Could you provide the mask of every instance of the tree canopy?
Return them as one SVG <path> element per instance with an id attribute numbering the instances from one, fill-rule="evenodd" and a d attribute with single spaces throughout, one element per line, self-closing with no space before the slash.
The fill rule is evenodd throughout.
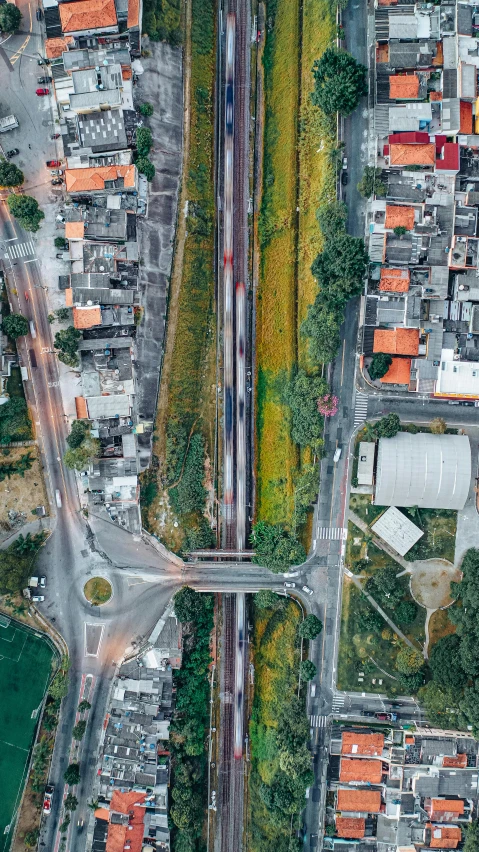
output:
<path id="1" fill-rule="evenodd" d="M 136 162 L 136 166 L 139 172 L 146 176 L 148 183 L 152 181 L 155 175 L 156 171 L 154 165 L 148 157 L 144 156 L 139 158 Z"/>
<path id="2" fill-rule="evenodd" d="M 15 164 L 7 160 L 0 160 L 0 186 L 13 187 L 23 184 L 24 180 L 24 174 Z M 0 5 L 0 14 L 3 7 Z"/>
<path id="3" fill-rule="evenodd" d="M 306 555 L 304 548 L 292 533 L 280 525 L 274 525 L 264 521 L 259 521 L 252 529 L 251 542 L 255 550 L 254 563 L 270 568 L 273 572 L 279 572 L 290 566 L 304 562 Z"/>
<path id="4" fill-rule="evenodd" d="M 446 421 L 440 417 L 436 417 L 431 421 L 430 426 L 431 432 L 434 434 L 445 434 L 447 427 Z"/>
<path id="5" fill-rule="evenodd" d="M 254 596 L 254 605 L 260 609 L 264 609 L 273 608 L 277 606 L 280 600 L 278 594 L 271 590 L 267 589 L 262 589 L 257 592 Z"/>
<path id="6" fill-rule="evenodd" d="M 153 143 L 153 138 L 152 133 L 150 129 L 145 127 L 141 127 L 137 129 L 136 138 L 136 144 L 139 158 L 147 157 L 149 153 Z"/>
<path id="7" fill-rule="evenodd" d="M 322 232 L 325 239 L 329 239 L 333 238 L 339 233 L 345 233 L 348 210 L 347 205 L 341 201 L 335 201 L 320 206 L 316 213 L 316 217 Z"/>
<path id="8" fill-rule="evenodd" d="M 387 191 L 387 187 L 381 179 L 382 169 L 371 166 L 365 166 L 362 177 L 360 181 L 357 185 L 358 192 L 364 197 L 369 199 L 373 196 L 380 197 L 380 198 L 385 197 Z"/>
<path id="9" fill-rule="evenodd" d="M 414 601 L 402 600 L 394 607 L 394 618 L 399 625 L 409 625 L 413 623 L 416 617 L 418 608 Z"/>
<path id="10" fill-rule="evenodd" d="M 314 640 L 323 629 L 323 625 L 319 618 L 310 612 L 304 619 L 299 628 L 299 634 L 304 638 L 310 640 Z"/>
<path id="11" fill-rule="evenodd" d="M 323 417 L 318 413 L 317 401 L 318 397 L 325 393 L 328 388 L 326 381 L 320 376 L 308 376 L 304 370 L 299 369 L 292 377 L 286 386 L 284 393 L 285 402 L 290 406 L 292 420 L 291 427 L 291 436 L 294 442 L 303 447 L 309 446 L 314 447 L 322 440 L 323 424 Z"/>
<path id="12" fill-rule="evenodd" d="M 432 648 L 429 658 L 429 665 L 432 672 L 433 678 L 440 686 L 454 688 L 462 688 L 465 684 L 467 680 L 467 676 L 462 667 L 461 654 L 461 638 L 453 633 L 438 640 Z"/>
<path id="13" fill-rule="evenodd" d="M 63 460 L 65 465 L 70 469 L 81 471 L 87 468 L 91 460 L 99 456 L 101 451 L 100 440 L 88 436 L 83 441 L 80 446 L 74 449 L 68 449 L 64 455 Z"/>
<path id="14" fill-rule="evenodd" d="M 29 324 L 28 319 L 21 314 L 10 313 L 5 316 L 2 322 L 2 329 L 7 336 L 13 339 L 17 339 L 18 337 L 27 335 L 29 332 Z"/>
<path id="15" fill-rule="evenodd" d="M 64 773 L 64 779 L 66 783 L 70 786 L 74 786 L 79 783 L 80 777 L 80 767 L 78 763 L 71 763 L 67 768 Z"/>
<path id="16" fill-rule="evenodd" d="M 8 196 L 7 202 L 9 209 L 13 216 L 17 218 L 23 228 L 28 231 L 35 232 L 39 230 L 40 223 L 44 218 L 44 212 L 40 209 L 36 199 L 27 195 L 16 195 L 12 194 Z"/>
<path id="17" fill-rule="evenodd" d="M 389 354 L 378 352 L 373 354 L 372 360 L 368 367 L 368 371 L 370 378 L 374 381 L 382 378 L 388 371 L 392 363 L 392 356 Z"/>
<path id="18" fill-rule="evenodd" d="M 82 336 L 81 332 L 72 325 L 55 333 L 54 346 L 58 351 L 58 359 L 69 366 L 74 367 L 78 366 L 78 343 Z"/>
<path id="19" fill-rule="evenodd" d="M 400 579 L 397 578 L 397 567 L 390 565 L 379 569 L 367 580 L 366 587 L 367 592 L 379 603 L 387 607 L 392 608 L 401 602 L 404 595 L 404 587 Z"/>
<path id="20" fill-rule="evenodd" d="M 82 443 L 89 432 L 89 425 L 87 421 L 83 420 L 75 420 L 72 424 L 70 433 L 66 439 L 68 446 L 72 449 L 77 449 Z"/>
<path id="21" fill-rule="evenodd" d="M 204 617 L 205 611 L 209 614 L 212 609 L 212 597 L 203 595 L 197 592 L 188 586 L 184 586 L 174 595 L 174 607 L 175 613 L 180 622 L 185 623 L 189 622 L 196 623 L 198 619 Z"/>
<path id="22" fill-rule="evenodd" d="M 419 651 L 408 646 L 404 646 L 398 653 L 396 659 L 396 667 L 399 672 L 408 675 L 418 673 L 424 664 L 424 659 Z"/>
<path id="23" fill-rule="evenodd" d="M 6 3 L 0 6 L 0 30 L 3 32 L 13 33 L 19 28 L 22 17 L 20 10 L 12 3 Z"/>
<path id="24" fill-rule="evenodd" d="M 349 115 L 357 106 L 362 96 L 367 93 L 367 69 L 355 60 L 353 56 L 344 50 L 329 45 L 319 60 L 314 61 L 313 72 L 315 83 L 313 92 L 311 96 L 312 102 L 328 115 L 338 112 L 344 115 Z"/>
<path id="25" fill-rule="evenodd" d="M 301 662 L 300 667 L 300 672 L 302 680 L 310 680 L 314 678 L 316 674 L 317 670 L 315 664 L 311 660 L 307 659 Z"/>

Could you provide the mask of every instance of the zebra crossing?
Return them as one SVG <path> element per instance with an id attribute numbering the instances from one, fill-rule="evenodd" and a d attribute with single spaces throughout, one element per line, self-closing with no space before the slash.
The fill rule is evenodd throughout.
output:
<path id="1" fill-rule="evenodd" d="M 339 694 L 335 694 L 333 697 L 332 704 L 332 712 L 336 712 L 343 708 L 344 704 L 344 696 Z"/>
<path id="2" fill-rule="evenodd" d="M 318 530 L 318 539 L 335 540 L 345 540 L 347 537 L 347 529 L 342 527 L 320 527 Z"/>
<path id="3" fill-rule="evenodd" d="M 29 256 L 35 256 L 35 246 L 33 240 L 30 239 L 22 243 L 13 243 L 7 246 L 7 253 L 4 257 L 14 260 Z"/>
<path id="4" fill-rule="evenodd" d="M 313 729 L 314 727 L 318 728 L 322 728 L 326 727 L 327 721 L 327 716 L 321 715 L 310 715 L 310 725 Z"/>
<path id="5" fill-rule="evenodd" d="M 355 428 L 365 421 L 367 417 L 368 405 L 368 396 L 361 393 L 357 393 L 355 398 L 354 421 L 354 428 Z"/>

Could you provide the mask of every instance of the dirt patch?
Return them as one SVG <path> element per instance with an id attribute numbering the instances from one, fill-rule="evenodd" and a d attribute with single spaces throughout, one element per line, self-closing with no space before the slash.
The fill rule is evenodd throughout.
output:
<path id="1" fill-rule="evenodd" d="M 458 582 L 461 578 L 461 572 L 446 560 L 432 559 L 431 560 L 421 561 L 411 563 L 411 592 L 415 600 L 420 604 L 430 610 L 435 610 L 449 605 L 453 602 L 450 593 L 450 585 L 452 581 Z"/>
<path id="2" fill-rule="evenodd" d="M 29 452 L 34 459 L 32 467 L 21 476 L 17 473 L 0 483 L 0 541 L 7 539 L 13 530 L 21 529 L 21 526 L 34 520 L 33 510 L 38 506 L 43 505 L 48 509 L 48 502 L 37 447 L 33 446 L 8 449 L 8 455 L 0 454 L 0 462 L 9 464 L 19 461 L 22 456 Z M 20 522 L 18 526 L 9 517 L 8 512 L 23 513 L 25 517 L 19 519 Z"/>
<path id="3" fill-rule="evenodd" d="M 429 655 L 433 645 L 442 638 L 456 632 L 456 628 L 449 618 L 449 609 L 440 609 L 432 614 L 429 623 Z"/>

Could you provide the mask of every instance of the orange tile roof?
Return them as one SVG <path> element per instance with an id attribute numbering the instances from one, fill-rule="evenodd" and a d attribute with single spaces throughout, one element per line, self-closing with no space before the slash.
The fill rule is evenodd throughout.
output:
<path id="1" fill-rule="evenodd" d="M 380 733 L 362 733 L 351 731 L 344 731 L 342 734 L 342 741 L 341 754 L 357 754 L 371 756 L 381 756 L 384 745 L 384 735 Z"/>
<path id="2" fill-rule="evenodd" d="M 378 44 L 376 50 L 376 61 L 378 64 L 383 63 L 389 63 L 389 44 Z"/>
<path id="3" fill-rule="evenodd" d="M 435 164 L 435 144 L 431 143 L 422 143 L 418 144 L 410 143 L 394 143 L 390 145 L 390 165 L 394 166 L 411 165 L 419 165 L 430 166 Z"/>
<path id="4" fill-rule="evenodd" d="M 464 814 L 464 802 L 461 800 L 451 800 L 445 799 L 433 798 L 431 801 L 431 807 L 434 812 L 444 812 L 455 813 L 459 815 Z"/>
<path id="5" fill-rule="evenodd" d="M 409 290 L 410 278 L 410 271 L 406 269 L 387 268 L 383 267 L 381 270 L 379 290 L 391 292 L 406 292 Z"/>
<path id="6" fill-rule="evenodd" d="M 140 0 L 129 0 L 128 5 L 128 10 L 127 27 L 130 28 L 139 26 L 139 18 Z"/>
<path id="7" fill-rule="evenodd" d="M 430 102 L 435 102 L 442 101 L 443 97 L 443 96 L 442 92 L 439 92 L 433 91 L 431 92 L 430 93 Z"/>
<path id="8" fill-rule="evenodd" d="M 87 329 L 101 324 L 101 310 L 99 306 L 90 306 L 78 308 L 73 306 L 73 324 L 76 329 Z"/>
<path id="9" fill-rule="evenodd" d="M 428 822 L 427 828 L 431 829 L 431 835 L 430 848 L 446 849 L 456 849 L 462 838 L 462 833 L 460 828 L 456 826 L 433 825 Z"/>
<path id="10" fill-rule="evenodd" d="M 77 2 L 64 2 L 59 4 L 59 9 L 62 31 L 64 33 L 107 28 L 118 25 L 114 0 L 77 0 Z"/>
<path id="11" fill-rule="evenodd" d="M 436 55 L 432 60 L 432 66 L 439 66 L 443 64 L 443 45 L 442 40 L 436 41 L 436 51 L 437 49 Z"/>
<path id="12" fill-rule="evenodd" d="M 419 77 L 415 74 L 410 75 L 393 75 L 389 77 L 389 95 L 390 99 L 417 99 L 419 94 Z"/>
<path id="13" fill-rule="evenodd" d="M 460 100 L 460 133 L 469 135 L 473 133 L 473 122 L 472 103 Z"/>
<path id="14" fill-rule="evenodd" d="M 82 239 L 84 236 L 84 222 L 67 222 L 65 225 L 65 237 L 68 239 Z"/>
<path id="15" fill-rule="evenodd" d="M 123 852 L 127 841 L 131 852 L 141 852 L 144 833 L 144 818 L 145 810 L 142 806 L 147 794 L 134 792 L 122 793 L 115 790 L 110 805 L 110 813 L 117 812 L 124 814 L 134 813 L 129 819 L 128 825 L 110 824 L 108 828 L 108 833 L 106 847 L 106 852 Z"/>
<path id="16" fill-rule="evenodd" d="M 393 229 L 399 226 L 403 226 L 408 230 L 412 230 L 414 226 L 415 213 L 414 208 L 410 207 L 392 205 L 386 204 L 386 212 L 385 227 Z"/>
<path id="17" fill-rule="evenodd" d="M 340 781 L 348 782 L 353 781 L 362 781 L 369 782 L 373 784 L 377 784 L 381 783 L 382 773 L 382 762 L 377 760 L 346 758 L 342 758 L 340 769 Z"/>
<path id="18" fill-rule="evenodd" d="M 394 329 L 376 329 L 374 333 L 374 342 L 373 351 L 396 355 L 404 355 L 417 356 L 419 349 L 419 330 L 410 328 L 396 328 Z"/>
<path id="19" fill-rule="evenodd" d="M 104 189 L 106 181 L 113 181 L 123 176 L 125 188 L 135 187 L 136 169 L 134 164 L 123 166 L 108 166 L 92 168 L 88 168 L 66 169 L 65 174 L 66 188 L 67 192 L 81 192 Z"/>
<path id="20" fill-rule="evenodd" d="M 65 301 L 66 307 L 72 307 L 73 303 L 73 297 L 72 288 L 70 287 L 65 290 Z"/>
<path id="21" fill-rule="evenodd" d="M 75 402 L 77 417 L 77 419 L 88 419 L 88 412 L 87 405 L 86 401 L 84 397 L 80 396 L 81 397 L 75 397 Z"/>
<path id="22" fill-rule="evenodd" d="M 122 67 L 122 79 L 127 80 L 132 79 L 132 68 Z"/>
<path id="23" fill-rule="evenodd" d="M 336 833 L 338 837 L 357 839 L 364 837 L 365 833 L 365 818 L 356 818 L 336 817 Z"/>
<path id="24" fill-rule="evenodd" d="M 68 50 L 68 45 L 72 44 L 74 40 L 72 36 L 67 36 L 63 37 L 53 38 L 46 39 L 45 46 L 45 56 L 49 59 L 59 58 L 62 54 L 64 52 Z"/>
<path id="25" fill-rule="evenodd" d="M 338 789 L 337 801 L 336 806 L 338 811 L 345 812 L 374 813 L 380 812 L 381 806 L 381 793 L 379 790 L 353 789 Z"/>
<path id="26" fill-rule="evenodd" d="M 412 735 L 406 735 L 405 739 L 405 743 L 408 744 L 414 744 L 415 742 L 415 737 Z"/>
<path id="27" fill-rule="evenodd" d="M 467 768 L 467 754 L 458 754 L 454 757 L 448 756 L 443 757 L 443 767 L 456 768 Z"/>
<path id="28" fill-rule="evenodd" d="M 95 809 L 94 814 L 95 818 L 104 820 L 109 821 L 109 817 L 110 813 L 108 809 L 99 807 L 99 808 Z"/>
<path id="29" fill-rule="evenodd" d="M 393 358 L 390 366 L 387 372 L 380 380 L 381 383 L 402 384 L 409 384 L 411 369 L 411 358 Z"/>

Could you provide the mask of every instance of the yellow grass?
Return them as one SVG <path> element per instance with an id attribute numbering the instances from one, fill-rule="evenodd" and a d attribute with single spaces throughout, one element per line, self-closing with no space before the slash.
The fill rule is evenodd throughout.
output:
<path id="1" fill-rule="evenodd" d="M 456 632 L 456 628 L 449 618 L 448 609 L 441 609 L 435 611 L 432 615 L 429 622 L 429 655 L 432 647 L 439 639 Z"/>

